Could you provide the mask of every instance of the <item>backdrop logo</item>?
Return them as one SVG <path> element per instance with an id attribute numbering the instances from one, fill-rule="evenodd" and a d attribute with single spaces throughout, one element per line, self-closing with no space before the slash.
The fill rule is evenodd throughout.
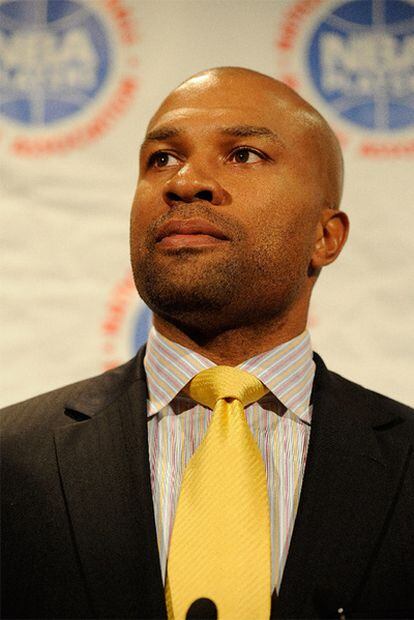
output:
<path id="1" fill-rule="evenodd" d="M 301 0 L 290 6 L 285 13 L 276 42 L 279 55 L 282 78 L 293 87 L 311 91 L 310 98 L 334 126 L 342 142 L 356 147 L 362 155 L 385 155 L 400 156 L 414 153 L 414 5 L 412 0 L 356 0 L 324 2 L 320 0 Z"/>
<path id="2" fill-rule="evenodd" d="M 348 120 L 364 127 L 388 131 L 414 125 L 414 7 L 401 0 L 360 0 L 345 3 L 327 15 L 316 29 L 311 38 L 308 57 L 311 76 L 320 93 L 336 112 Z"/>
<path id="3" fill-rule="evenodd" d="M 138 297 L 132 275 L 128 274 L 116 284 L 109 297 L 101 329 L 103 340 L 104 369 L 112 368 L 126 361 L 133 356 L 140 347 L 146 342 L 152 319 L 152 313 L 144 303 Z"/>
<path id="4" fill-rule="evenodd" d="M 136 36 L 134 19 L 122 4 L 122 0 L 102 0 L 98 2 L 81 0 L 5 0 L 0 5 L 0 115 L 6 122 L 11 135 L 8 146 L 15 154 L 26 155 L 49 154 L 80 146 L 104 133 L 123 112 L 132 98 L 137 86 L 135 73 L 137 61 L 135 50 Z"/>

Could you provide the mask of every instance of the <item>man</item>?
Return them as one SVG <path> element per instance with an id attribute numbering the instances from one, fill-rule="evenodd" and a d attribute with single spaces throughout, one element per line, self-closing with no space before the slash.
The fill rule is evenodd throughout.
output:
<path id="1" fill-rule="evenodd" d="M 348 218 L 339 208 L 342 186 L 342 158 L 336 138 L 323 118 L 295 92 L 270 77 L 245 69 L 221 67 L 194 76 L 169 95 L 150 122 L 141 151 L 140 175 L 131 216 L 131 258 L 137 289 L 154 313 L 154 324 L 146 350 L 120 368 L 11 407 L 4 412 L 4 618 L 165 618 L 176 617 L 178 581 L 174 562 L 186 546 L 193 555 L 187 574 L 190 578 L 212 560 L 211 579 L 229 579 L 233 570 L 247 571 L 242 539 L 239 556 L 229 564 L 226 551 L 211 560 L 208 554 L 218 532 L 196 538 L 196 548 L 190 543 L 192 511 L 198 516 L 196 502 L 183 514 L 185 487 L 198 473 L 187 474 L 211 435 L 217 407 L 193 398 L 195 374 L 218 365 L 249 372 L 266 393 L 247 404 L 241 424 L 248 424 L 267 484 L 267 520 L 252 520 L 244 531 L 249 542 L 262 529 L 270 542 L 266 557 L 259 548 L 250 565 L 252 583 L 262 572 L 269 581 L 267 600 L 252 600 L 252 606 L 267 606 L 273 618 L 414 618 L 414 471 L 413 467 L 414 411 L 329 372 L 316 354 L 312 357 L 306 323 L 311 292 L 322 268 L 337 258 L 347 238 Z M 250 582 L 237 583 L 233 592 L 222 592 L 234 614 L 224 611 L 203 581 L 206 596 L 196 597 L 188 617 L 201 617 L 218 609 L 219 619 L 241 618 L 238 604 Z M 223 529 L 241 501 L 228 486 L 220 505 Z M 239 396 L 224 395 L 222 407 L 231 406 Z M 184 522 L 184 545 L 179 543 L 178 525 Z M 220 450 L 210 450 L 209 458 L 220 458 Z M 227 474 L 217 480 L 217 492 Z"/>

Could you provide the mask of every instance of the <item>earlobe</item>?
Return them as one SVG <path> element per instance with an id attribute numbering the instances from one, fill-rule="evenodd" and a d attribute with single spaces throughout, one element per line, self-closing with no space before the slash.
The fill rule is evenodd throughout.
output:
<path id="1" fill-rule="evenodd" d="M 344 212 L 334 209 L 325 209 L 318 224 L 317 233 L 317 238 L 311 260 L 311 265 L 312 269 L 317 271 L 321 268 L 333 262 L 340 253 L 347 239 L 349 228 L 349 221 L 348 217 Z"/>

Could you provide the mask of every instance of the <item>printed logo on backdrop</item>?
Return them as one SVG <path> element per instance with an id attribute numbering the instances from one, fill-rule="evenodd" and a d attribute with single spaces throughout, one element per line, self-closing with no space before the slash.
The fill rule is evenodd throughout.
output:
<path id="1" fill-rule="evenodd" d="M 137 90 L 136 70 L 138 62 L 136 54 L 137 34 L 134 16 L 121 0 L 2 0 L 0 4 L 0 119 L 4 128 L 0 140 L 13 154 L 26 157 L 58 154 L 82 146 L 96 139 L 109 130 L 125 112 Z"/>
<path id="2" fill-rule="evenodd" d="M 103 338 L 103 366 L 105 370 L 119 365 L 131 358 L 146 340 L 151 325 L 152 313 L 138 296 L 132 274 L 128 274 L 117 283 L 111 292 L 105 311 L 104 319 L 101 325 L 101 331 Z"/>
<path id="3" fill-rule="evenodd" d="M 300 0 L 291 3 L 283 14 L 276 40 L 278 56 L 278 73 L 281 79 L 310 98 L 333 125 L 343 145 L 354 148 L 363 156 L 404 156 L 414 154 L 414 2 L 409 0 Z"/>

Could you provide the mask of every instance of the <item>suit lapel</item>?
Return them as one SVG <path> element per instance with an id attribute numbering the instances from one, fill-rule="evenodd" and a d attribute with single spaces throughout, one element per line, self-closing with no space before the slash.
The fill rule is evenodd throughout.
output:
<path id="1" fill-rule="evenodd" d="M 68 404 L 69 416 L 79 421 L 61 427 L 54 435 L 60 474 L 74 539 L 90 597 L 92 608 L 97 617 L 136 618 L 159 618 L 165 616 L 164 595 L 158 555 L 150 482 L 147 436 L 146 403 L 146 385 L 141 366 L 142 353 L 140 361 L 125 366 L 118 376 L 108 374 L 109 387 L 101 378 L 96 379 L 91 392 L 80 395 L 76 402 Z"/>
<path id="2" fill-rule="evenodd" d="M 273 617 L 302 617 L 315 614 L 324 617 L 336 617 L 338 608 L 350 609 L 354 606 L 381 537 L 387 525 L 403 474 L 410 447 L 408 443 L 392 436 L 392 425 L 399 423 L 387 413 L 373 408 L 362 392 L 358 395 L 353 387 L 352 396 L 348 393 L 347 382 L 327 371 L 322 362 L 318 359 L 313 398 L 313 413 L 311 434 L 307 461 L 298 511 L 279 597 L 274 604 Z"/>

